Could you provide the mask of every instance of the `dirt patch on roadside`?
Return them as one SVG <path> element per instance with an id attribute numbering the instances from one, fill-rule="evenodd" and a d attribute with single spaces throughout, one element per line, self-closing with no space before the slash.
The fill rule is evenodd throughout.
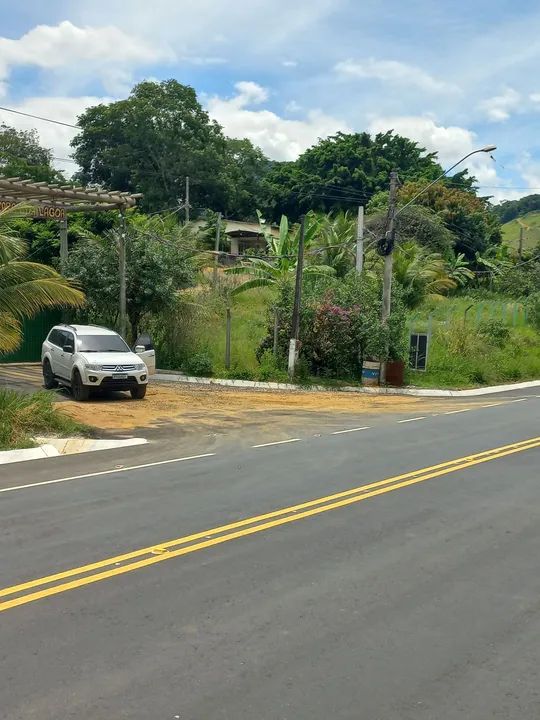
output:
<path id="1" fill-rule="evenodd" d="M 62 403 L 62 410 L 73 418 L 104 430 L 117 430 L 158 426 L 164 422 L 183 424 L 196 422 L 200 426 L 213 426 L 220 421 L 230 422 L 255 414 L 275 411 L 378 414 L 387 412 L 404 413 L 436 412 L 444 406 L 445 411 L 458 406 L 455 402 L 432 399 L 397 396 L 374 396 L 333 392 L 291 392 L 242 390 L 217 386 L 179 385 L 151 385 L 144 401 L 138 401 L 119 395 L 113 398 L 97 398 L 85 403 Z"/>

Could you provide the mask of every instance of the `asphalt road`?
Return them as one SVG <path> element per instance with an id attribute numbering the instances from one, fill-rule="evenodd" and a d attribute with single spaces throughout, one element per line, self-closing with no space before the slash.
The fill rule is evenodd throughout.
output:
<path id="1" fill-rule="evenodd" d="M 464 411 L 414 417 L 386 416 L 378 423 L 352 417 L 340 428 L 314 430 L 313 422 L 282 444 L 248 448 L 231 443 L 174 457 L 169 446 L 166 457 L 109 454 L 109 468 L 97 470 L 85 458 L 7 466 L 0 470 L 0 718 L 10 720 L 35 719 L 325 720 L 335 718 L 378 720 L 519 719 L 540 717 L 540 398 L 530 392 L 522 397 L 490 398 Z"/>

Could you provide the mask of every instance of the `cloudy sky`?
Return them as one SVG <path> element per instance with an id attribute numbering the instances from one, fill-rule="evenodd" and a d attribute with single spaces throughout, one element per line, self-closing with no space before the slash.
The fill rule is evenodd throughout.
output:
<path id="1" fill-rule="evenodd" d="M 97 0 L 76 3 L 69 0 L 28 1 L 0 0 L 0 105 L 75 124 L 78 113 L 91 104 L 125 97 L 135 81 L 174 78 L 195 87 L 203 104 L 231 136 L 248 137 L 274 159 L 292 159 L 319 139 L 338 130 L 376 131 L 393 129 L 438 152 L 443 165 L 448 166 L 473 149 L 496 143 L 495 162 L 486 156 L 477 156 L 468 167 L 480 180 L 483 192 L 501 200 L 540 191 L 540 73 L 540 4 L 535 0 L 295 0 Z M 39 121 L 30 121 L 0 110 L 0 121 L 21 127 L 37 127 L 43 144 L 52 148 L 57 159 L 69 157 L 72 129 Z M 58 159 L 57 166 L 72 171 L 73 165 Z"/>

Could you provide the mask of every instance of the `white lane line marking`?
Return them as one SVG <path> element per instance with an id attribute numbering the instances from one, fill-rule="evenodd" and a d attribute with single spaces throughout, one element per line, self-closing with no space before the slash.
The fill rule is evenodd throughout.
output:
<path id="1" fill-rule="evenodd" d="M 516 399 L 508 401 L 507 402 L 508 404 L 513 403 L 515 403 L 527 401 L 528 398 L 518 398 L 520 399 Z"/>
<path id="2" fill-rule="evenodd" d="M 138 465 L 118 468 L 102 471 L 72 476 L 61 478 L 5 488 L 0 488 L 0 493 L 8 492 L 47 485 L 65 482 L 75 480 L 106 475 L 158 466 L 168 464 L 209 457 L 216 455 L 216 453 L 208 453 L 204 454 L 171 459 Z"/>
<path id="3" fill-rule="evenodd" d="M 259 448 L 290 443 L 292 443 L 300 441 L 300 438 L 292 438 L 285 440 L 266 443 L 260 444 L 258 444 L 251 447 L 255 448 Z"/>
<path id="4" fill-rule="evenodd" d="M 364 427 L 360 427 L 348 429 L 337 431 L 332 432 L 333 435 L 337 435 L 342 434 L 371 429 L 371 426 L 362 426 Z"/>
<path id="5" fill-rule="evenodd" d="M 411 418 L 399 421 L 397 422 L 400 424 L 407 423 L 420 420 L 426 419 L 426 416 L 418 416 L 420 417 Z"/>
<path id="6" fill-rule="evenodd" d="M 497 406 L 504 404 L 506 404 L 506 402 L 496 402 L 494 403 L 486 404 L 479 407 L 483 408 L 487 408 Z"/>
<path id="7" fill-rule="evenodd" d="M 449 415 L 461 413 L 466 412 L 471 410 L 473 408 L 463 408 L 465 409 L 461 409 L 452 411 L 448 411 L 443 414 L 448 415 Z"/>

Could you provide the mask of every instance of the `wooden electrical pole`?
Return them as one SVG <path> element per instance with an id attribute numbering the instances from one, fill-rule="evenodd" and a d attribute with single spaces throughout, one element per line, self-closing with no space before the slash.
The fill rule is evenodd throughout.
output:
<path id="1" fill-rule="evenodd" d="M 357 230 L 356 239 L 356 269 L 357 273 L 361 274 L 363 269 L 364 253 L 364 210 L 363 206 L 359 206 L 358 209 Z"/>
<path id="2" fill-rule="evenodd" d="M 291 379 L 294 375 L 298 351 L 298 344 L 300 329 L 300 314 L 302 287 L 303 265 L 304 251 L 305 218 L 302 214 L 300 224 L 300 231 L 296 272 L 295 291 L 292 321 L 292 331 L 289 346 L 288 371 Z"/>
<path id="3" fill-rule="evenodd" d="M 381 317 L 383 324 L 387 323 L 391 310 L 391 298 L 393 263 L 393 252 L 395 240 L 395 222 L 398 180 L 397 172 L 393 171 L 390 174 L 390 185 L 388 215 L 388 223 L 384 246 L 384 265 L 383 284 L 382 307 Z"/>

